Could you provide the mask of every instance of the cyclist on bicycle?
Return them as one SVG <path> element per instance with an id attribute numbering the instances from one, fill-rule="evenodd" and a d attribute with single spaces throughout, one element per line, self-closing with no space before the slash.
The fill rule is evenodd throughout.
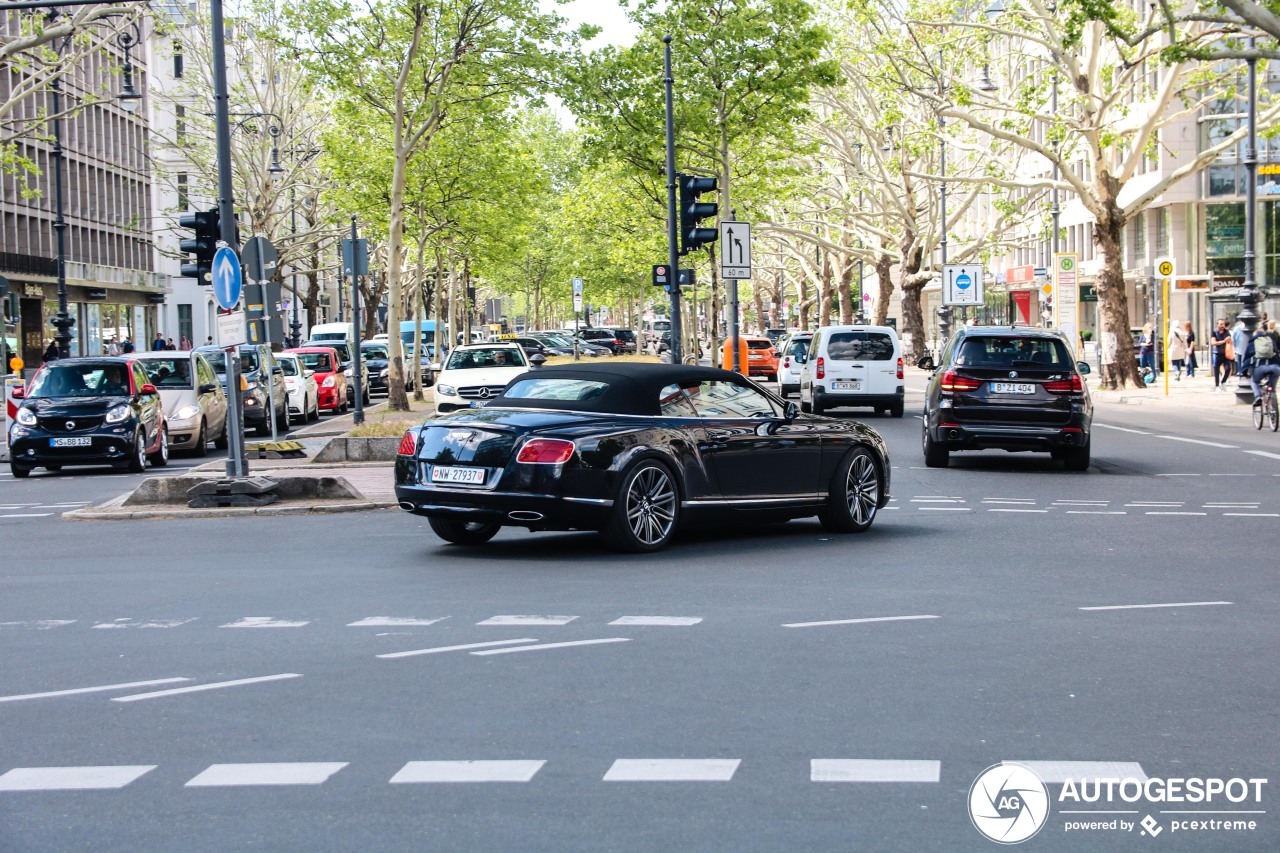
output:
<path id="1" fill-rule="evenodd" d="M 1276 330 L 1276 320 L 1270 320 L 1265 330 L 1261 329 L 1249 339 L 1245 353 L 1245 364 L 1251 366 L 1250 378 L 1255 404 L 1262 399 L 1262 384 L 1264 380 L 1274 392 L 1280 373 L 1280 334 Z"/>

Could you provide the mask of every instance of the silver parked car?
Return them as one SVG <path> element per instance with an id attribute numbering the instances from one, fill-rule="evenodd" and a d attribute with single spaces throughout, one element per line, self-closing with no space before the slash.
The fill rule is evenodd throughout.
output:
<path id="1" fill-rule="evenodd" d="M 169 446 L 174 450 L 187 451 L 197 456 L 205 455 L 209 440 L 220 450 L 228 446 L 227 424 L 228 401 L 222 384 L 206 358 L 198 351 L 167 351 L 137 352 L 132 357 L 141 363 L 148 377 L 160 393 L 168 431 Z"/>

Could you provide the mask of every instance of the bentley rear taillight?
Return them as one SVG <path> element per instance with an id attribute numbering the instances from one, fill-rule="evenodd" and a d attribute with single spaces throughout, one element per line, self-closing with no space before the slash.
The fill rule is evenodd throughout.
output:
<path id="1" fill-rule="evenodd" d="M 517 456 L 517 462 L 529 464 L 561 464 L 568 461 L 573 455 L 575 448 L 574 442 L 565 440 L 545 438 L 535 438 L 526 442 Z"/>
<path id="2" fill-rule="evenodd" d="M 983 385 L 981 381 L 962 376 L 958 376 L 954 370 L 947 370 L 940 379 L 940 387 L 942 391 L 959 392 L 970 392 L 978 390 Z"/>
<path id="3" fill-rule="evenodd" d="M 397 450 L 397 454 L 403 456 L 413 456 L 416 451 L 416 435 L 411 431 L 406 431 L 403 436 Z"/>

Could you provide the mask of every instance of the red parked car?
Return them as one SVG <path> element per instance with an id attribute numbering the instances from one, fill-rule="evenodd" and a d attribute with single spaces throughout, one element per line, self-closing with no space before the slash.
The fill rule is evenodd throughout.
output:
<path id="1" fill-rule="evenodd" d="M 337 351 L 330 347 L 316 346 L 305 346 L 284 350 L 284 352 L 297 354 L 307 370 L 313 370 L 318 389 L 318 403 L 320 409 L 339 413 L 347 411 L 348 407 L 347 381 Z"/>

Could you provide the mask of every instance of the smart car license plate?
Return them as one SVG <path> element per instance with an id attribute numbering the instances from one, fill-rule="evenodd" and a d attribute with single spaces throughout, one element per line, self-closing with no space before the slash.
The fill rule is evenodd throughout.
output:
<path id="1" fill-rule="evenodd" d="M 64 437 L 60 438 L 50 438 L 50 447 L 86 447 L 91 446 L 92 442 L 91 437 Z"/>
<path id="2" fill-rule="evenodd" d="M 437 467 L 432 468 L 431 478 L 433 482 L 440 483 L 467 484 L 484 484 L 486 470 L 482 468 L 450 467 Z"/>
<path id="3" fill-rule="evenodd" d="M 832 381 L 832 391 L 856 391 L 860 390 L 861 383 L 860 380 L 855 380 L 851 381 Z"/>
<path id="4" fill-rule="evenodd" d="M 1020 394 L 1029 395 L 1034 393 L 1036 385 L 1028 383 L 1011 383 L 993 382 L 991 384 L 993 393 L 1002 394 Z"/>

